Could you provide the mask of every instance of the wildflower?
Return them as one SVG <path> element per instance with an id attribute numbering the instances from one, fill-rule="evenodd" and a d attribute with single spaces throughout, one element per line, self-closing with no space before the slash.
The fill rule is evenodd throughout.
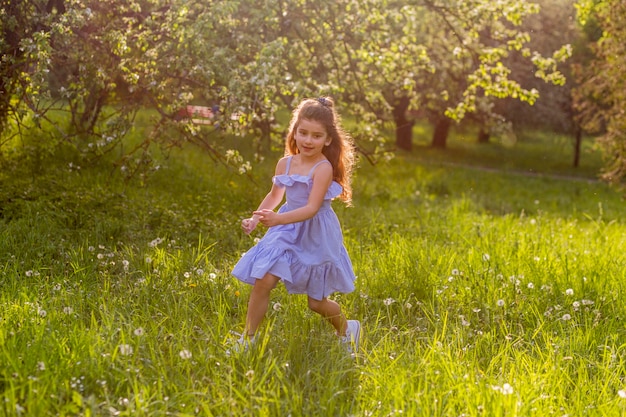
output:
<path id="1" fill-rule="evenodd" d="M 216 274 L 214 273 L 210 273 L 209 275 L 209 279 L 212 280 L 214 280 L 216 278 Z"/>
<path id="2" fill-rule="evenodd" d="M 574 292 L 573 289 L 570 288 L 566 290 L 565 293 L 566 295 L 571 296 L 575 293 Z"/>
<path id="3" fill-rule="evenodd" d="M 563 315 L 562 318 L 563 321 L 567 321 L 571 319 L 571 315 L 566 313 L 566 314 Z"/>
<path id="4" fill-rule="evenodd" d="M 499 299 L 496 304 L 497 304 L 498 307 L 504 307 L 505 305 L 505 304 L 504 300 L 500 299 Z"/>
<path id="5" fill-rule="evenodd" d="M 163 242 L 163 239 L 159 237 L 158 237 L 150 242 L 149 242 L 148 246 L 151 247 L 155 247 L 159 245 L 159 244 Z"/>
<path id="6" fill-rule="evenodd" d="M 105 256 L 104 254 L 100 253 L 97 254 L 97 259 L 102 260 Z"/>
<path id="7" fill-rule="evenodd" d="M 144 329 L 141 327 L 138 328 L 133 331 L 134 335 L 140 337 L 144 335 Z"/>
<path id="8" fill-rule="evenodd" d="M 27 277 L 31 277 L 33 275 L 33 271 L 31 270 L 29 270 L 25 272 L 25 274 Z"/>
<path id="9" fill-rule="evenodd" d="M 38 311 L 38 315 L 43 318 L 45 318 L 47 315 L 47 311 L 43 309 L 39 308 Z"/>
<path id="10" fill-rule="evenodd" d="M 621 398 L 626 399 L 626 389 L 623 389 L 618 391 L 618 396 Z"/>
<path id="11" fill-rule="evenodd" d="M 37 369 L 40 371 L 45 371 L 46 367 L 44 362 L 43 361 L 39 361 L 37 364 Z"/>
<path id="12" fill-rule="evenodd" d="M 385 306 L 389 306 L 395 302 L 396 301 L 392 298 L 386 298 L 383 302 Z"/>
<path id="13" fill-rule="evenodd" d="M 188 272 L 184 272 L 184 274 L 183 274 L 185 278 L 190 278 L 191 274 Z"/>
<path id="14" fill-rule="evenodd" d="M 241 296 L 240 295 L 240 291 L 236 290 L 238 291 L 235 291 L 234 295 L 237 297 Z"/>
<path id="15" fill-rule="evenodd" d="M 414 306 L 409 302 L 406 302 L 405 307 L 405 308 L 410 309 Z"/>
<path id="16" fill-rule="evenodd" d="M 184 349 L 179 352 L 179 357 L 180 355 L 181 359 L 186 360 L 191 359 L 192 355 L 192 353 L 188 350 Z"/>
<path id="17" fill-rule="evenodd" d="M 483 261 L 488 262 L 490 259 L 490 255 L 486 253 L 484 255 L 483 253 L 482 259 Z"/>
<path id="18" fill-rule="evenodd" d="M 531 282 L 530 281 L 527 285 L 527 288 L 530 289 L 534 289 L 534 284 Z"/>
<path id="19" fill-rule="evenodd" d="M 145 263 L 150 264 L 152 263 L 152 258 L 148 256 L 146 256 L 145 259 Z"/>
<path id="20" fill-rule="evenodd" d="M 576 311 L 578 311 L 580 307 L 580 302 L 576 301 L 575 300 L 572 304 L 573 309 Z"/>
<path id="21" fill-rule="evenodd" d="M 89 252 L 93 252 L 95 251 L 95 247 L 93 246 L 89 246 L 88 249 Z"/>
<path id="22" fill-rule="evenodd" d="M 124 271 L 128 271 L 129 269 L 129 265 L 131 263 L 127 260 L 122 260 L 123 267 Z"/>
<path id="23" fill-rule="evenodd" d="M 133 352 L 133 347 L 127 344 L 123 344 L 118 346 L 120 354 L 124 356 L 127 356 L 132 354 Z"/>
<path id="24" fill-rule="evenodd" d="M 451 272 L 452 275 L 460 275 L 460 273 L 458 269 L 453 269 Z"/>
<path id="25" fill-rule="evenodd" d="M 503 395 L 509 395 L 513 393 L 513 388 L 510 384 L 506 383 L 502 386 L 502 391 Z"/>
<path id="26" fill-rule="evenodd" d="M 198 269 L 195 271 L 197 275 L 202 275 L 204 274 L 204 270 L 199 268 L 200 269 Z"/>
<path id="27" fill-rule="evenodd" d="M 280 311 L 282 309 L 282 305 L 279 303 L 277 302 L 273 304 L 273 310 L 276 311 Z"/>

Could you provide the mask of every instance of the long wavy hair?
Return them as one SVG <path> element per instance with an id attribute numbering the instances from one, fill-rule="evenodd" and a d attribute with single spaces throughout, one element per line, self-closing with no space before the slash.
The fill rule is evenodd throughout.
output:
<path id="1" fill-rule="evenodd" d="M 322 152 L 333 166 L 333 180 L 340 184 L 343 190 L 339 198 L 350 207 L 352 197 L 351 178 L 355 157 L 354 143 L 350 135 L 345 132 L 342 126 L 340 117 L 336 111 L 332 97 L 321 97 L 316 99 L 305 99 L 294 109 L 285 143 L 285 155 L 295 155 L 299 153 L 295 139 L 295 133 L 301 120 L 303 119 L 320 123 L 324 126 L 328 135 L 332 139 L 330 144 L 324 147 Z"/>

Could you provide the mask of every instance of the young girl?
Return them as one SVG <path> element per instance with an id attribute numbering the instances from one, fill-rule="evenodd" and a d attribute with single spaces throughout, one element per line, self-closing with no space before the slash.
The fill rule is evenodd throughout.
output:
<path id="1" fill-rule="evenodd" d="M 344 246 L 339 221 L 330 204 L 333 198 L 338 197 L 349 205 L 351 201 L 350 178 L 354 160 L 352 139 L 344 132 L 331 98 L 305 99 L 294 111 L 286 140 L 285 155 L 277 164 L 271 189 L 252 216 L 242 221 L 242 229 L 249 235 L 259 222 L 269 228 L 263 238 L 243 256 L 233 269 L 233 275 L 243 282 L 254 285 L 249 299 L 244 335 L 237 341 L 236 350 L 243 349 L 253 342 L 268 307 L 271 290 L 282 280 L 289 293 L 308 294 L 308 307 L 329 321 L 350 351 L 357 351 L 360 332 L 360 321 L 346 319 L 337 303 L 327 297 L 334 292 L 348 293 L 354 290 L 355 277 L 350 259 Z M 277 212 L 273 211 L 282 201 L 286 193 L 286 202 Z"/>

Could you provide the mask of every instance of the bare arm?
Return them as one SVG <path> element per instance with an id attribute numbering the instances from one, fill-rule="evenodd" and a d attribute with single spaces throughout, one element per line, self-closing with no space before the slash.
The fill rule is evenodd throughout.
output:
<path id="1" fill-rule="evenodd" d="M 299 222 L 306 220 L 314 216 L 319 210 L 324 200 L 324 197 L 332 181 L 333 170 L 331 164 L 322 164 L 314 171 L 312 188 L 306 205 L 297 209 L 288 212 L 280 213 L 272 212 L 273 208 L 265 207 L 261 207 L 253 214 L 259 217 L 259 221 L 266 226 L 270 227 L 281 224 L 287 224 Z"/>
<path id="2" fill-rule="evenodd" d="M 246 234 L 250 234 L 256 227 L 260 220 L 260 216 L 255 213 L 261 210 L 267 210 L 272 211 L 280 204 L 283 199 L 285 191 L 284 187 L 280 187 L 272 183 L 272 187 L 255 212 L 252 217 L 242 220 L 242 228 Z M 286 166 L 286 158 L 282 158 L 277 164 L 275 171 L 275 176 L 284 173 Z"/>

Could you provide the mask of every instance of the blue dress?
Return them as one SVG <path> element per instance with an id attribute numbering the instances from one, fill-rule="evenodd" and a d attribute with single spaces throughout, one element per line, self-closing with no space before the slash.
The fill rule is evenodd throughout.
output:
<path id="1" fill-rule="evenodd" d="M 289 293 L 306 294 L 313 299 L 321 300 L 335 292 L 348 293 L 354 290 L 355 277 L 352 265 L 343 242 L 342 231 L 337 217 L 331 206 L 331 200 L 341 194 L 342 186 L 333 180 L 326 193 L 323 203 L 318 212 L 311 218 L 300 222 L 270 227 L 261 240 L 241 257 L 231 273 L 241 281 L 253 285 L 257 279 L 262 279 L 267 272 L 281 279 Z M 287 212 L 306 205 L 313 182 L 312 175 L 316 167 L 322 163 L 331 163 L 326 160 L 318 162 L 310 171 L 308 175 L 289 174 L 292 156 L 288 158 L 285 174 L 273 176 L 273 184 L 286 188 L 286 203 L 279 208 L 279 213 Z"/>

